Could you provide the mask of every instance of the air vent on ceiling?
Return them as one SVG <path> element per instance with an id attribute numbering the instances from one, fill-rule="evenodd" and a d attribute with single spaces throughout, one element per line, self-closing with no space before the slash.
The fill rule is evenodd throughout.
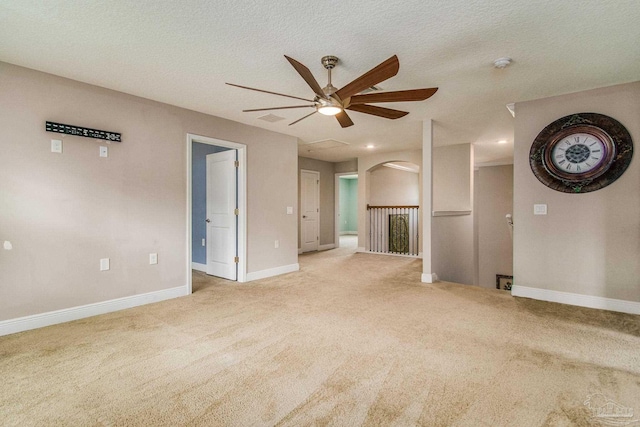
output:
<path id="1" fill-rule="evenodd" d="M 365 94 L 375 92 L 382 90 L 382 88 L 378 86 L 372 86 L 368 88 L 367 88 L 360 92 L 358 93 L 361 94 Z"/>
<path id="2" fill-rule="evenodd" d="M 285 118 L 271 114 L 267 114 L 262 116 L 257 117 L 257 119 L 258 119 L 273 123 L 282 120 Z"/>
<path id="3" fill-rule="evenodd" d="M 334 148 L 350 145 L 346 142 L 330 139 L 326 139 L 324 140 L 315 141 L 304 144 L 307 147 L 308 151 L 311 151 Z"/>

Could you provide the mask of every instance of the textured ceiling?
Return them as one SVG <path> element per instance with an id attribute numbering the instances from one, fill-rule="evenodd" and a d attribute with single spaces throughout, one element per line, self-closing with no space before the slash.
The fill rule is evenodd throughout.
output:
<path id="1" fill-rule="evenodd" d="M 350 145 L 310 152 L 301 144 L 300 155 L 332 161 L 346 160 L 370 152 L 364 145 L 374 144 L 379 152 L 420 148 L 422 119 L 433 118 L 436 145 L 474 143 L 478 162 L 502 162 L 512 157 L 513 119 L 504 104 L 640 80 L 640 0 L 509 0 L 450 0 L 318 1 L 278 0 L 270 2 L 186 0 L 178 1 L 3 0 L 0 4 L 0 60 L 299 137 L 302 143 L 328 139 L 343 141 Z M 284 58 L 285 53 L 308 66 L 323 87 L 327 77 L 319 59 L 325 55 L 337 55 L 341 61 L 333 73 L 333 84 L 340 87 L 396 53 L 401 63 L 398 75 L 378 85 L 385 91 L 438 86 L 440 90 L 430 100 L 414 103 L 377 104 L 411 112 L 408 116 L 393 121 L 350 111 L 354 126 L 342 130 L 334 118 L 315 115 L 295 125 L 287 126 L 307 110 L 277 110 L 272 113 L 286 119 L 273 123 L 256 119 L 265 113 L 242 113 L 241 109 L 293 105 L 297 101 L 226 86 L 225 81 L 308 98 L 313 93 Z M 493 68 L 492 61 L 503 56 L 513 57 L 514 63 L 503 71 Z M 508 144 L 496 144 L 503 138 Z"/>

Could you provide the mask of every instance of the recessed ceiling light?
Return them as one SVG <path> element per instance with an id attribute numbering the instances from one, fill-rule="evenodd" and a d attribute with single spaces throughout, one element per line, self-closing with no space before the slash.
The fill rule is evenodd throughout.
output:
<path id="1" fill-rule="evenodd" d="M 505 140 L 499 140 L 498 143 L 501 144 L 505 144 L 509 141 Z"/>
<path id="2" fill-rule="evenodd" d="M 374 147 L 374 145 L 373 144 L 370 144 L 366 145 L 366 148 L 369 149 L 373 149 Z"/>

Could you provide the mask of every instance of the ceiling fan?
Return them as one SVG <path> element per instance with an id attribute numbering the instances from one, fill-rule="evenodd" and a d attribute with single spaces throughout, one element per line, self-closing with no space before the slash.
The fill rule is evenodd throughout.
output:
<path id="1" fill-rule="evenodd" d="M 289 124 L 292 125 L 318 112 L 325 115 L 336 117 L 341 127 L 346 128 L 354 124 L 347 114 L 346 110 L 354 111 L 390 119 L 397 119 L 408 114 L 408 112 L 371 105 L 369 103 L 376 103 L 418 101 L 426 100 L 436 92 L 439 88 L 432 88 L 361 94 L 361 92 L 396 75 L 399 69 L 399 61 L 396 54 L 340 89 L 333 86 L 331 82 L 331 71 L 340 60 L 334 56 L 326 56 L 321 59 L 322 64 L 328 71 L 328 84 L 322 89 L 311 72 L 306 66 L 292 58 L 285 55 L 285 57 L 294 68 L 311 88 L 315 94 L 314 99 L 308 99 L 269 91 L 230 83 L 225 84 L 237 87 L 310 102 L 312 104 L 242 110 L 246 112 L 265 111 L 271 110 L 303 108 L 314 108 L 314 111 Z"/>

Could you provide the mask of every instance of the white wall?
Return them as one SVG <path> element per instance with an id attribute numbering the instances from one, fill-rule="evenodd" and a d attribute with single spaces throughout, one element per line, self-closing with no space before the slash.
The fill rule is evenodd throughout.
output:
<path id="1" fill-rule="evenodd" d="M 286 215 L 286 206 L 297 205 L 297 142 L 296 138 L 7 64 L 0 62 L 0 142 L 3 149 L 0 159 L 0 241 L 7 240 L 13 242 L 13 251 L 0 250 L 0 320 L 4 320 L 183 286 L 187 283 L 187 188 L 186 133 L 202 135 L 247 145 L 248 195 L 248 232 L 247 263 L 248 273 L 297 264 L 296 215 Z M 98 157 L 98 148 L 104 141 L 45 132 L 46 120 L 122 133 L 123 142 L 109 144 L 109 158 Z M 63 154 L 50 153 L 50 139 L 63 139 Z M 111 271 L 99 272 L 99 258 L 111 258 Z M 158 252 L 159 264 L 149 265 L 150 252 Z M 281 239 L 280 249 L 274 249 L 273 239 Z"/>
<path id="2" fill-rule="evenodd" d="M 640 144 L 640 81 L 611 87 L 516 104 L 514 164 L 514 285 L 542 290 L 536 294 L 543 299 L 563 292 L 601 298 L 640 302 L 640 162 L 637 157 Z M 622 123 L 632 135 L 636 152 L 627 171 L 614 183 L 598 191 L 584 194 L 569 194 L 551 190 L 537 180 L 529 167 L 529 153 L 532 142 L 544 127 L 562 117 L 579 112 L 593 112 L 608 115 Z M 533 216 L 533 204 L 548 204 L 548 216 Z M 593 298 L 580 298 L 581 301 L 597 301 Z"/>

